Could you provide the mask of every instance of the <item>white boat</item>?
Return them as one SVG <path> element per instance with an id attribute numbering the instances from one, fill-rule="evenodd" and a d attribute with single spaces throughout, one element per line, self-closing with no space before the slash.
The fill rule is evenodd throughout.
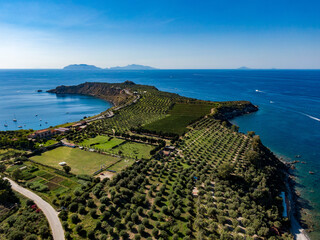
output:
<path id="1" fill-rule="evenodd" d="M 22 126 L 18 126 L 18 128 L 22 128 Z"/>
<path id="2" fill-rule="evenodd" d="M 8 125 L 6 121 L 5 122 L 4 127 L 8 127 Z"/>
<path id="3" fill-rule="evenodd" d="M 17 121 L 15 114 L 14 117 L 13 122 L 17 122 Z"/>

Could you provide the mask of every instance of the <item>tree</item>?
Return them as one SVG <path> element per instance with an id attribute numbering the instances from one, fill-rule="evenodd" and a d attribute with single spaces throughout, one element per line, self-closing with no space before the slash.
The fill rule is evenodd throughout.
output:
<path id="1" fill-rule="evenodd" d="M 67 165 L 65 165 L 64 164 L 63 169 L 67 174 L 71 171 L 71 167 Z"/>
<path id="2" fill-rule="evenodd" d="M 3 173 L 6 169 L 5 165 L 1 164 L 0 165 L 0 173 Z"/>
<path id="3" fill-rule="evenodd" d="M 238 132 L 239 130 L 239 126 L 233 125 L 232 124 L 231 129 L 233 132 Z"/>
<path id="4" fill-rule="evenodd" d="M 17 170 L 14 170 L 12 174 L 12 178 L 16 181 L 20 180 L 22 177 L 22 171 L 19 169 L 15 169 Z"/>
<path id="5" fill-rule="evenodd" d="M 233 167 L 234 168 L 232 164 L 228 163 L 225 163 L 221 165 L 218 168 L 218 176 L 225 179 L 228 178 L 233 171 Z"/>

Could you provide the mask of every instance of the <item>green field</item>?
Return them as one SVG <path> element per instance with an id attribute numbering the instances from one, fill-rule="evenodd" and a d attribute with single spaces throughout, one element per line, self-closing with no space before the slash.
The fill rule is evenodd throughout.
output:
<path id="1" fill-rule="evenodd" d="M 108 166 L 118 161 L 120 158 L 100 154 L 92 152 L 89 152 L 75 148 L 64 147 L 60 147 L 53 150 L 45 152 L 39 156 L 35 156 L 31 158 L 31 160 L 50 166 L 60 169 L 63 168 L 58 164 L 61 162 L 66 162 L 71 168 L 71 173 L 78 174 L 88 174 L 90 175 L 99 170 L 102 165 Z"/>
<path id="2" fill-rule="evenodd" d="M 191 123 L 201 117 L 206 115 L 210 113 L 212 108 L 216 105 L 212 104 L 195 104 L 179 103 L 174 105 L 173 109 L 169 111 L 169 115 L 167 117 L 144 126 L 145 129 L 158 132 L 171 133 L 175 133 L 180 135 L 186 132 L 186 127 Z"/>
<path id="3" fill-rule="evenodd" d="M 39 147 L 42 146 L 40 147 L 45 147 L 58 143 L 57 141 L 50 139 L 49 140 L 43 143 L 39 143 L 35 144 Z"/>
<path id="4" fill-rule="evenodd" d="M 90 138 L 85 140 L 81 143 L 79 144 L 85 147 L 97 149 L 98 150 L 107 151 L 112 148 L 117 146 L 125 141 L 121 139 L 107 136 L 98 136 L 94 138 Z"/>
<path id="5" fill-rule="evenodd" d="M 135 161 L 136 160 L 130 159 L 120 159 L 122 160 L 113 165 L 109 168 L 108 169 L 108 170 L 112 170 L 118 172 L 120 172 L 127 167 L 132 165 Z"/>
<path id="6" fill-rule="evenodd" d="M 133 142 L 127 142 L 123 144 L 122 144 L 115 148 L 110 150 L 109 152 L 114 154 L 118 154 L 129 158 L 136 159 L 148 159 L 151 157 L 150 152 L 150 151 L 154 149 L 154 146 L 146 144 Z"/>
<path id="7" fill-rule="evenodd" d="M 125 140 L 120 139 L 101 135 L 102 136 L 97 136 L 97 137 L 84 140 L 80 145 L 85 146 L 90 148 L 99 149 L 105 151 L 106 151 L 124 142 Z"/>

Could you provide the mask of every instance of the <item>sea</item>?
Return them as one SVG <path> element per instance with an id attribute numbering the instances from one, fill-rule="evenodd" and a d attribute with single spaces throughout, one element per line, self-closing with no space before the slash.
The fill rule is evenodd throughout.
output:
<path id="1" fill-rule="evenodd" d="M 154 85 L 160 90 L 177 93 L 183 96 L 214 101 L 247 100 L 260 107 L 258 112 L 233 119 L 232 122 L 240 127 L 240 132 L 255 131 L 261 138 L 263 143 L 275 153 L 288 161 L 300 160 L 306 163 L 296 163 L 297 190 L 301 195 L 304 209 L 303 218 L 313 223 L 315 231 L 309 235 L 313 239 L 320 239 L 320 80 L 320 70 L 158 70 L 136 71 L 113 71 L 109 70 L 91 71 L 43 70 L 0 70 L 0 130 L 39 129 L 77 120 L 100 113 L 112 105 L 103 100 L 81 95 L 57 95 L 45 92 L 60 85 L 73 85 L 85 82 L 122 82 L 129 80 L 139 84 Z M 315 174 L 309 174 L 310 170 Z M 14 118 L 18 122 L 13 122 Z M 295 157 L 300 154 L 300 158 Z"/>

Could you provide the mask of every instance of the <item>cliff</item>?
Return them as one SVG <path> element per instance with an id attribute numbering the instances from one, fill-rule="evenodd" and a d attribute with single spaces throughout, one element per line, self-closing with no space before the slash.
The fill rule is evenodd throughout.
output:
<path id="1" fill-rule="evenodd" d="M 254 112 L 258 111 L 258 107 L 252 104 L 251 102 L 247 101 L 232 101 L 228 102 L 220 102 L 220 104 L 216 109 L 215 117 L 221 119 L 231 119 L 235 117 Z"/>

